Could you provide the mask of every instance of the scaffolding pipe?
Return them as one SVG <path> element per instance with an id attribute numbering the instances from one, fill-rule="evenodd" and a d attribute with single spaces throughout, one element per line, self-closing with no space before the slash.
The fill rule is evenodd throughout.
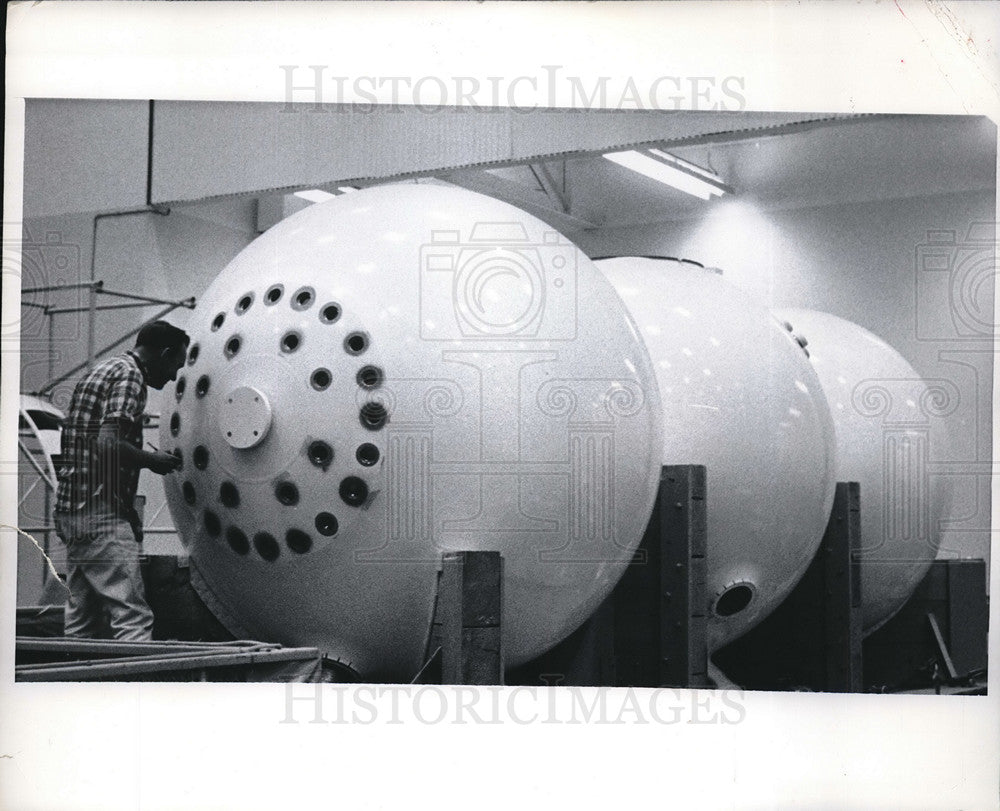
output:
<path id="1" fill-rule="evenodd" d="M 44 385 L 36 394 L 42 396 L 46 394 L 59 384 L 90 365 L 91 361 L 88 359 Z M 130 331 L 114 342 L 108 345 L 95 353 L 95 359 L 107 353 L 138 333 L 144 324 Z M 156 314 L 151 320 L 159 319 L 181 306 L 183 304 L 172 304 Z"/>

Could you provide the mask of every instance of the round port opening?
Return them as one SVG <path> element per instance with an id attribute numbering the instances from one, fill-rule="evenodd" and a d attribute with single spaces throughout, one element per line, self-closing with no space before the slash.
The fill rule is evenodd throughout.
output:
<path id="1" fill-rule="evenodd" d="M 365 502 L 369 493 L 367 485 L 360 477 L 350 476 L 342 480 L 339 489 L 339 493 L 343 501 L 350 506 L 359 506 Z"/>
<path id="2" fill-rule="evenodd" d="M 336 534 L 338 530 L 339 524 L 335 516 L 328 512 L 320 512 L 315 519 L 315 525 L 317 530 L 320 534 L 328 537 Z"/>
<path id="3" fill-rule="evenodd" d="M 380 451 L 376 446 L 370 443 L 364 443 L 357 448 L 356 457 L 359 463 L 364 466 L 369 467 L 375 465 L 378 461 L 380 457 Z"/>
<path id="4" fill-rule="evenodd" d="M 305 554 L 311 549 L 312 541 L 309 535 L 301 530 L 297 529 L 289 529 L 286 534 L 286 544 L 290 550 L 298 554 Z"/>
<path id="5" fill-rule="evenodd" d="M 282 481 L 277 484 L 275 488 L 275 496 L 280 503 L 286 506 L 293 506 L 297 504 L 299 500 L 299 491 L 295 484 L 289 481 Z"/>

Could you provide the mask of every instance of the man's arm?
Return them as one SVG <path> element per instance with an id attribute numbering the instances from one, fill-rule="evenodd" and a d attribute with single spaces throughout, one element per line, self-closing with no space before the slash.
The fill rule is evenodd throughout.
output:
<path id="1" fill-rule="evenodd" d="M 121 438 L 117 421 L 105 421 L 100 428 L 97 441 L 98 450 L 106 458 L 140 468 L 146 468 L 159 475 L 164 475 L 180 468 L 181 459 L 173 454 L 159 451 L 153 452 L 147 452 L 125 440 Z"/>

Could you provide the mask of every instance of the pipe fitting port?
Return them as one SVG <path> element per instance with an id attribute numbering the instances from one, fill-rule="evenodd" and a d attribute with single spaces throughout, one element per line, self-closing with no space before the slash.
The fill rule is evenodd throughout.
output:
<path id="1" fill-rule="evenodd" d="M 310 536 L 302 530 L 292 528 L 287 531 L 285 540 L 289 549 L 297 554 L 305 554 L 311 549 L 312 543 Z"/>
<path id="2" fill-rule="evenodd" d="M 227 359 L 231 359 L 239 352 L 241 345 L 241 340 L 239 336 L 232 336 L 227 342 L 225 346 L 224 353 Z"/>
<path id="3" fill-rule="evenodd" d="M 368 443 L 364 443 L 357 448 L 356 453 L 356 459 L 362 466 L 370 467 L 376 464 L 380 457 L 380 451 L 374 444 Z"/>
<path id="4" fill-rule="evenodd" d="M 235 526 L 232 526 L 227 529 L 226 536 L 226 540 L 233 551 L 240 555 L 246 555 L 249 551 L 249 540 L 244 532 Z"/>
<path id="5" fill-rule="evenodd" d="M 361 406 L 359 417 L 361 424 L 366 428 L 370 430 L 378 430 L 382 428 L 388 420 L 388 413 L 385 407 L 382 403 L 374 401 L 370 401 Z"/>
<path id="6" fill-rule="evenodd" d="M 193 484 L 189 481 L 185 481 L 182 486 L 182 494 L 185 501 L 188 505 L 194 505 L 196 502 L 196 492 Z"/>
<path id="7" fill-rule="evenodd" d="M 265 292 L 265 304 L 269 306 L 273 305 L 279 302 L 283 295 L 284 289 L 282 284 L 274 284 Z"/>
<path id="8" fill-rule="evenodd" d="M 196 384 L 195 393 L 198 398 L 203 398 L 209 390 L 210 384 L 210 380 L 207 375 L 203 375 L 198 380 Z"/>
<path id="9" fill-rule="evenodd" d="M 252 292 L 249 292 L 240 298 L 235 307 L 235 312 L 238 316 L 243 314 L 249 310 L 252 305 L 254 300 L 254 296 Z"/>
<path id="10" fill-rule="evenodd" d="M 730 617 L 746 609 L 752 601 L 754 596 L 754 590 L 749 584 L 744 583 L 734 585 L 725 590 L 716 601 L 714 609 L 716 615 L 722 617 Z"/>
<path id="11" fill-rule="evenodd" d="M 288 354 L 295 352 L 300 347 L 302 342 L 302 335 L 296 331 L 289 331 L 281 338 L 280 347 L 282 352 Z"/>
<path id="12" fill-rule="evenodd" d="M 198 444 L 193 451 L 193 463 L 198 470 L 205 470 L 209 463 L 209 453 L 206 447 Z"/>
<path id="13" fill-rule="evenodd" d="M 232 482 L 226 481 L 221 484 L 219 492 L 219 499 L 222 504 L 228 508 L 233 509 L 237 508 L 240 503 L 240 495 L 237 487 Z"/>
<path id="14" fill-rule="evenodd" d="M 332 376 L 330 371 L 324 367 L 314 370 L 311 376 L 310 382 L 313 388 L 318 391 L 322 391 L 328 388 L 332 381 Z"/>
<path id="15" fill-rule="evenodd" d="M 203 521 L 206 531 L 211 537 L 216 538 L 220 536 L 221 532 L 221 524 L 217 515 L 213 511 L 206 510 L 203 517 Z"/>
<path id="16" fill-rule="evenodd" d="M 280 503 L 286 506 L 295 506 L 299 500 L 299 492 L 297 486 L 293 483 L 289 481 L 282 481 L 277 484 L 275 488 L 275 496 Z"/>
<path id="17" fill-rule="evenodd" d="M 339 489 L 339 493 L 343 501 L 350 506 L 360 506 L 367 500 L 369 492 L 367 484 L 361 478 L 354 476 L 349 476 L 342 480 Z"/>
<path id="18" fill-rule="evenodd" d="M 328 512 L 320 512 L 315 519 L 315 527 L 320 534 L 327 537 L 334 536 L 337 532 L 339 527 L 339 523 L 335 516 Z"/>
<path id="19" fill-rule="evenodd" d="M 296 291 L 291 300 L 291 306 L 293 310 L 303 311 L 309 308 L 312 304 L 315 298 L 315 290 L 311 287 L 303 287 Z"/>
<path id="20" fill-rule="evenodd" d="M 225 313 L 219 312 L 214 318 L 211 324 L 211 331 L 213 332 L 217 331 L 223 324 L 225 320 Z"/>
<path id="21" fill-rule="evenodd" d="M 254 546 L 259 555 L 266 561 L 271 562 L 275 561 L 278 557 L 280 553 L 280 548 L 275 538 L 270 533 L 262 532 L 255 535 L 253 541 Z"/>
<path id="22" fill-rule="evenodd" d="M 350 355 L 359 355 L 367 350 L 369 343 L 369 338 L 367 334 L 363 332 L 352 332 L 345 338 L 344 345 L 345 351 Z"/>
<path id="23" fill-rule="evenodd" d="M 177 381 L 175 388 L 175 395 L 177 402 L 181 401 L 186 387 L 186 378 L 182 375 Z"/>
<path id="24" fill-rule="evenodd" d="M 360 387 L 364 389 L 373 389 L 379 387 L 383 381 L 384 377 L 382 369 L 373 365 L 366 365 L 359 370 L 356 377 L 357 382 Z"/>
<path id="25" fill-rule="evenodd" d="M 169 428 L 171 435 L 175 437 L 178 436 L 180 429 L 180 416 L 178 412 L 174 412 L 170 419 Z"/>
<path id="26" fill-rule="evenodd" d="M 199 345 L 196 343 L 190 347 L 188 355 L 188 360 L 187 362 L 189 366 L 194 365 L 195 361 L 196 362 L 200 352 Z"/>
<path id="27" fill-rule="evenodd" d="M 313 465 L 325 470 L 329 467 L 333 460 L 334 454 L 332 447 L 327 443 L 323 441 L 318 440 L 310 443 L 307 449 L 307 455 L 310 461 Z"/>
<path id="28" fill-rule="evenodd" d="M 341 309 L 340 305 L 334 302 L 329 302 L 320 309 L 319 320 L 324 324 L 332 324 L 338 321 L 341 315 Z"/>

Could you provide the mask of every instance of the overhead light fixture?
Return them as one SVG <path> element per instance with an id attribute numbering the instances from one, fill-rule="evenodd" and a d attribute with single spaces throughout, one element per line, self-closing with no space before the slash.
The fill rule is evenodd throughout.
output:
<path id="1" fill-rule="evenodd" d="M 294 192 L 294 196 L 315 203 L 321 203 L 340 195 L 358 191 L 358 187 L 350 186 L 340 186 L 333 192 L 317 189 L 303 190 Z"/>
<path id="2" fill-rule="evenodd" d="M 633 150 L 606 153 L 602 156 L 619 165 L 704 200 L 727 193 L 733 193 L 733 189 L 724 183 L 720 177 L 712 172 L 661 150 L 651 149 Z"/>
<path id="3" fill-rule="evenodd" d="M 294 196 L 315 203 L 320 203 L 331 199 L 338 195 L 319 189 L 312 189 L 294 192 Z"/>

